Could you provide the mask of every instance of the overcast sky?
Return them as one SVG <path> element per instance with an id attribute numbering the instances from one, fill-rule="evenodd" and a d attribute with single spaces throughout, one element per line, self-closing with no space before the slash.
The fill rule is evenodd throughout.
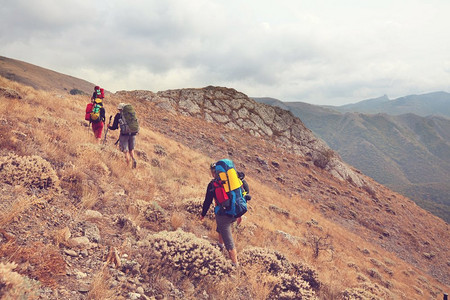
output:
<path id="1" fill-rule="evenodd" d="M 272 97 L 284 101 L 300 101 L 316 104 L 339 105 L 387 95 L 391 98 L 437 91 L 450 91 L 450 0 L 203 0 L 0 0 L 0 55 L 20 60 L 90 81 L 110 91 L 143 89 L 155 92 L 169 89 L 205 87 L 209 85 L 231 87 L 251 97 Z"/>

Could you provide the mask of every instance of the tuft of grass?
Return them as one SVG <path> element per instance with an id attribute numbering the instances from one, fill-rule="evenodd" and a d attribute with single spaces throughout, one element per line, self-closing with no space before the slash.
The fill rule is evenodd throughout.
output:
<path id="1" fill-rule="evenodd" d="M 102 300 L 117 299 L 117 296 L 115 290 L 111 288 L 111 284 L 112 278 L 107 268 L 103 267 L 98 273 L 94 275 L 87 297 L 87 299 L 92 300 Z"/>

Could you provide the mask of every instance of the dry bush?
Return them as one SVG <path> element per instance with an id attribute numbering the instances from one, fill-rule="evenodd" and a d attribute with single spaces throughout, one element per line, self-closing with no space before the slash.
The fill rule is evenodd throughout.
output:
<path id="1" fill-rule="evenodd" d="M 154 272 L 169 269 L 180 271 L 185 275 L 195 280 L 204 278 L 206 276 L 212 280 L 217 279 L 227 274 L 231 271 L 231 264 L 227 261 L 219 250 L 204 239 L 197 238 L 194 234 L 185 232 L 180 230 L 170 232 L 165 231 L 149 236 L 144 240 L 138 243 L 142 253 L 144 253 L 143 261 L 140 263 L 143 267 L 141 271 L 143 275 L 149 275 Z"/>
<path id="2" fill-rule="evenodd" d="M 59 183 L 58 177 L 55 171 L 52 167 L 49 162 L 38 156 L 18 156 L 14 154 L 8 154 L 10 155 L 0 157 L 0 175 L 1 181 L 11 185 L 20 185 L 36 189 L 48 189 L 57 187 Z"/>
<path id="3" fill-rule="evenodd" d="M 78 200 L 81 200 L 85 191 L 84 184 L 88 176 L 79 169 L 70 169 L 68 170 L 63 170 L 60 174 L 61 181 L 60 182 L 61 188 L 68 192 L 70 197 L 72 197 Z"/>
<path id="4" fill-rule="evenodd" d="M 13 130 L 13 125 L 8 123 L 7 119 L 0 119 L 0 148 L 4 151 L 12 151 L 19 154 L 24 154 L 24 144 L 21 138 L 24 135 L 18 133 Z"/>
<path id="5" fill-rule="evenodd" d="M 81 203 L 82 207 L 89 209 L 93 207 L 98 201 L 99 200 L 97 187 L 92 183 L 89 184 L 84 186 L 83 185 L 83 189 Z"/>
<path id="6" fill-rule="evenodd" d="M 375 284 L 364 283 L 357 287 L 349 288 L 343 291 L 340 298 L 344 300 L 363 300 L 384 299 L 388 300 L 391 299 L 395 299 L 391 293 L 385 289 Z"/>
<path id="7" fill-rule="evenodd" d="M 181 210 L 188 212 L 188 213 L 193 215 L 194 218 L 199 217 L 202 211 L 203 200 L 200 198 L 187 198 L 189 199 L 185 199 L 181 202 L 178 205 Z M 211 208 L 206 215 L 205 217 L 211 220 L 215 219 L 215 216 Z"/>
<path id="8" fill-rule="evenodd" d="M 320 288 L 321 284 L 318 280 L 316 272 L 310 268 L 298 263 L 292 263 L 282 254 L 276 251 L 262 248 L 253 247 L 245 249 L 240 256 L 240 261 L 244 270 L 249 267 L 258 267 L 262 273 L 264 273 L 275 276 L 275 284 L 269 296 L 270 299 L 316 299 L 316 293 Z"/>
<path id="9" fill-rule="evenodd" d="M 37 299 L 36 291 L 39 285 L 37 282 L 26 277 L 22 276 L 18 273 L 13 271 L 18 265 L 14 263 L 5 263 L 7 264 L 0 263 L 0 299 L 8 300 L 25 299 Z"/>
<path id="10" fill-rule="evenodd" d="M 165 210 L 155 201 L 154 201 L 148 205 L 145 209 L 143 213 L 145 218 L 149 223 L 150 224 L 145 224 L 145 226 L 154 230 L 160 230 L 168 227 L 170 219 L 168 214 L 166 210 Z"/>
<path id="11" fill-rule="evenodd" d="M 26 275 L 31 278 L 39 280 L 42 284 L 53 286 L 56 282 L 58 277 L 66 274 L 66 264 L 58 250 L 50 245 L 45 245 L 40 242 L 36 242 L 28 246 L 19 246 L 12 239 L 6 243 L 1 245 L 0 246 L 0 257 L 4 257 L 11 261 L 19 264 L 17 272 L 21 274 Z"/>
<path id="12" fill-rule="evenodd" d="M 44 197 L 39 198 L 39 197 L 20 194 L 13 194 L 14 197 L 10 197 L 5 195 L 0 203 L 0 226 L 2 226 L 9 223 L 10 221 L 19 216 L 25 211 L 33 205 L 41 203 L 48 200 Z"/>
<path id="13" fill-rule="evenodd" d="M 280 208 L 275 205 L 271 205 L 269 206 L 269 210 L 270 210 L 278 214 L 282 215 L 287 218 L 290 216 L 289 212 L 286 210 L 282 208 Z"/>
<path id="14" fill-rule="evenodd" d="M 313 252 L 313 258 L 316 259 L 319 257 L 320 251 L 331 251 L 331 255 L 333 255 L 334 250 L 332 238 L 330 234 L 324 232 L 320 226 L 314 225 L 308 225 L 307 233 L 305 234 L 306 242 L 311 248 Z"/>
<path id="15" fill-rule="evenodd" d="M 185 216 L 182 214 L 178 212 L 174 212 L 170 218 L 170 223 L 172 227 L 173 230 L 176 230 L 183 227 L 185 222 Z"/>

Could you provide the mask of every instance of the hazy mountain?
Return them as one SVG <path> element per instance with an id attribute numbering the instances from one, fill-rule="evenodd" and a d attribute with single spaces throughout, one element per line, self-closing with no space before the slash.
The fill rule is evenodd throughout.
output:
<path id="1" fill-rule="evenodd" d="M 288 109 L 302 120 L 304 124 L 319 136 L 347 162 L 381 183 L 411 198 L 423 207 L 450 223 L 450 119 L 438 116 L 431 116 L 423 117 L 410 113 L 401 115 L 375 114 L 367 114 L 350 112 L 342 113 L 338 111 L 339 107 L 323 107 L 300 102 L 283 102 L 270 98 L 256 98 L 257 101 L 281 107 Z M 430 99 L 431 95 L 436 95 L 443 101 L 435 101 L 442 104 L 449 94 L 445 93 L 435 93 L 422 96 L 410 96 L 391 101 L 385 97 L 363 101 L 350 107 L 368 110 L 375 109 L 389 111 L 395 108 L 404 110 L 419 111 L 423 116 L 434 110 L 430 104 L 426 111 L 420 109 L 425 103 L 423 99 Z M 403 107 L 398 103 L 406 103 Z M 406 99 L 412 99 L 410 104 Z M 421 105 L 414 106 L 414 102 Z M 383 109 L 383 104 L 388 107 Z"/>
<path id="2" fill-rule="evenodd" d="M 354 104 L 350 104 L 339 106 L 328 106 L 333 109 L 342 112 L 356 112 L 373 114 L 378 113 L 384 113 L 392 115 L 398 115 L 412 113 L 420 116 L 437 115 L 450 117 L 450 94 L 445 92 L 435 92 L 431 93 L 418 95 L 411 95 L 391 100 L 386 96 L 378 98 L 366 100 Z"/>

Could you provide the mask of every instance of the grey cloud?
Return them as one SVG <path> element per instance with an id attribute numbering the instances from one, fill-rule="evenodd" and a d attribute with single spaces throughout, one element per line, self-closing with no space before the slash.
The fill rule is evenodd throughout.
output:
<path id="1" fill-rule="evenodd" d="M 285 100 L 307 100 L 312 102 L 353 101 L 393 93 L 412 92 L 419 93 L 424 90 L 449 88 L 450 44 L 442 28 L 450 22 L 443 12 L 450 5 L 438 0 L 435 5 L 441 8 L 433 13 L 436 23 L 416 18 L 425 7 L 418 2 L 412 3 L 402 11 L 397 3 L 395 14 L 387 0 L 380 0 L 376 7 L 368 8 L 364 5 L 348 7 L 329 1 L 318 4 L 287 0 L 274 5 L 271 1 L 255 1 L 165 0 L 132 0 L 90 1 L 86 0 L 36 1 L 17 0 L 4 3 L 0 12 L 0 55 L 20 59 L 75 76 L 89 74 L 91 81 L 104 80 L 109 90 L 115 90 L 118 83 L 123 88 L 157 89 L 178 84 L 193 87 L 220 85 L 236 88 L 251 96 L 269 96 Z M 409 16 L 415 17 L 415 23 L 409 22 Z M 432 39 L 425 36 L 436 31 Z"/>

